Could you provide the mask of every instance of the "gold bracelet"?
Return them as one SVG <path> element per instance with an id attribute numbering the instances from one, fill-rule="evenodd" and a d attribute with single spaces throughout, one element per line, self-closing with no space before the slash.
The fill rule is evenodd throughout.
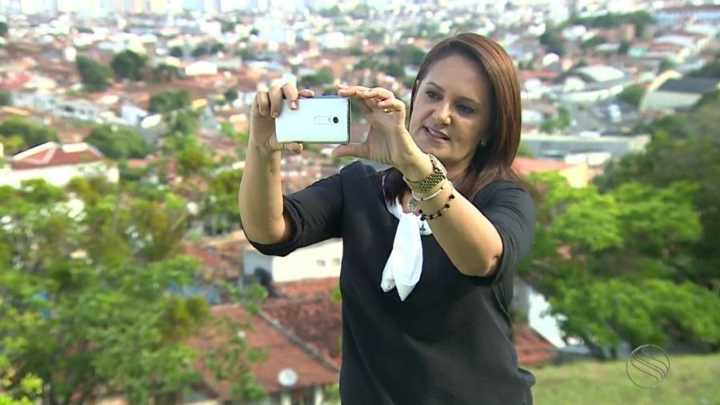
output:
<path id="1" fill-rule="evenodd" d="M 416 194 L 414 190 L 411 189 L 411 194 L 413 199 L 419 202 L 429 200 L 437 196 L 444 188 L 444 183 L 449 180 L 445 180 L 438 184 L 439 187 L 431 193 L 427 195 L 423 196 L 420 196 Z"/>

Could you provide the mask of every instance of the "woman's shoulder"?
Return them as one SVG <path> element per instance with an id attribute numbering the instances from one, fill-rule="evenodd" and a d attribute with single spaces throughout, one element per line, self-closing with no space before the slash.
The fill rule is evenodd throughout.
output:
<path id="1" fill-rule="evenodd" d="M 502 202 L 506 203 L 511 202 L 524 206 L 534 206 L 533 198 L 529 190 L 527 185 L 517 180 L 504 178 L 494 180 L 490 182 L 476 193 L 472 200 L 479 206 L 483 206 L 494 203 Z"/>

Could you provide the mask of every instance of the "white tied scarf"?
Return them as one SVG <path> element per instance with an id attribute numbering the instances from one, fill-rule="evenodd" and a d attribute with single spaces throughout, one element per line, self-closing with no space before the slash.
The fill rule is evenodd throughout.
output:
<path id="1" fill-rule="evenodd" d="M 423 252 L 421 240 L 421 235 L 431 235 L 432 231 L 426 221 L 411 213 L 404 213 L 399 198 L 397 198 L 394 204 L 385 203 L 387 208 L 399 221 L 393 244 L 393 248 L 383 270 L 381 281 L 381 288 L 385 293 L 395 287 L 401 300 L 404 301 L 414 288 L 421 276 L 423 263 Z"/>

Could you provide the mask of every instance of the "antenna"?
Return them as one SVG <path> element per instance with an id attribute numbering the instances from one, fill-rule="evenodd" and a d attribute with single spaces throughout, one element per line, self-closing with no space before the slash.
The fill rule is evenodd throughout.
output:
<path id="1" fill-rule="evenodd" d="M 296 384 L 298 380 L 298 376 L 296 372 L 291 368 L 285 368 L 278 373 L 278 381 L 282 387 L 291 387 Z"/>

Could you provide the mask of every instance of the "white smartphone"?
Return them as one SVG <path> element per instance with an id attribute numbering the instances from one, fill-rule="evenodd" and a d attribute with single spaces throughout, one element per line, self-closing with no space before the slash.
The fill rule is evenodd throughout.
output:
<path id="1" fill-rule="evenodd" d="M 298 109 L 294 110 L 290 109 L 287 99 L 279 116 L 275 122 L 277 142 L 282 143 L 297 142 L 312 143 L 347 144 L 350 140 L 350 98 L 335 96 L 318 96 L 309 98 L 299 98 L 298 103 Z"/>

